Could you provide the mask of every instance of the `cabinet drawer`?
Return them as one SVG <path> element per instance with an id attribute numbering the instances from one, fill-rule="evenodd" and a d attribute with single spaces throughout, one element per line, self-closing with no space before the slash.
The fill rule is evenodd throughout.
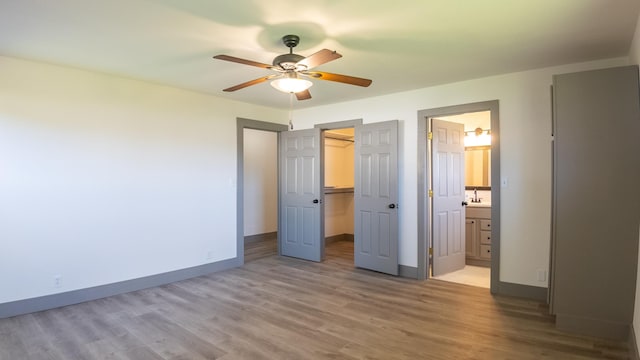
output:
<path id="1" fill-rule="evenodd" d="M 484 231 L 480 231 L 480 243 L 483 244 L 490 245 L 491 243 L 491 231 L 490 231 L 482 230 Z"/>
<path id="2" fill-rule="evenodd" d="M 491 246 L 489 245 L 480 245 L 480 258 L 483 259 L 487 259 L 487 260 L 491 259 Z"/>
<path id="3" fill-rule="evenodd" d="M 491 220 L 485 219 L 481 219 L 480 222 L 480 230 L 491 230 Z"/>

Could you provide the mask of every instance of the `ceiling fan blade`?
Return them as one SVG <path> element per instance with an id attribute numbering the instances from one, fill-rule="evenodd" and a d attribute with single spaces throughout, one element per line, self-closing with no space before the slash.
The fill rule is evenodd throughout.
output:
<path id="1" fill-rule="evenodd" d="M 309 91 L 310 90 L 305 90 L 297 93 L 295 93 L 297 100 L 304 100 L 311 99 L 311 95 Z"/>
<path id="2" fill-rule="evenodd" d="M 323 64 L 337 59 L 343 56 L 335 51 L 332 51 L 327 49 L 323 49 L 299 61 L 296 65 L 305 65 L 306 69 L 310 69 Z"/>
<path id="3" fill-rule="evenodd" d="M 329 73 L 325 72 L 308 72 L 307 75 L 317 79 L 338 82 L 354 85 L 358 86 L 367 87 L 372 83 L 372 80 L 350 76 L 338 74 Z"/>
<path id="4" fill-rule="evenodd" d="M 270 75 L 268 76 L 267 76 L 256 79 L 231 87 L 225 89 L 222 91 L 228 92 L 232 92 L 241 89 L 267 81 L 273 78 L 279 76 L 277 75 Z"/>
<path id="5" fill-rule="evenodd" d="M 217 55 L 213 57 L 215 59 L 233 62 L 247 65 L 259 67 L 262 68 L 271 69 L 274 67 L 271 65 L 265 64 L 250 60 L 235 57 L 226 55 Z"/>

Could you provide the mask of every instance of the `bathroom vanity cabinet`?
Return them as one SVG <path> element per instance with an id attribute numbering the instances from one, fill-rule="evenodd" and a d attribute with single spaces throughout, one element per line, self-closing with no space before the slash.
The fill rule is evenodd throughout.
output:
<path id="1" fill-rule="evenodd" d="M 475 207 L 470 204 L 466 210 L 465 246 L 466 250 L 466 264 L 480 266 L 485 266 L 489 267 L 491 263 L 491 207 Z"/>

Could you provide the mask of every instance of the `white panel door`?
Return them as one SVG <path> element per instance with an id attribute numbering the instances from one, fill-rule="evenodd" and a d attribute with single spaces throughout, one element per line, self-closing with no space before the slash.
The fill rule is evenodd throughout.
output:
<path id="1" fill-rule="evenodd" d="M 315 128 L 306 130 L 280 132 L 280 222 L 279 230 L 280 248 L 282 255 L 315 261 L 321 261 L 324 254 L 324 229 L 323 222 L 324 210 L 322 202 L 323 177 L 320 161 L 322 146 L 322 142 L 320 129 Z"/>
<path id="2" fill-rule="evenodd" d="M 397 167 L 397 121 L 359 125 L 355 126 L 355 175 L 354 198 L 355 208 L 354 231 L 354 248 L 355 266 L 394 275 L 398 275 L 398 206 L 397 202 L 398 194 Z"/>
<path id="3" fill-rule="evenodd" d="M 465 264 L 465 207 L 463 203 L 465 199 L 464 176 L 464 124 L 453 123 L 440 120 L 432 119 L 432 184 L 433 196 L 432 217 L 433 277 L 464 268 Z"/>

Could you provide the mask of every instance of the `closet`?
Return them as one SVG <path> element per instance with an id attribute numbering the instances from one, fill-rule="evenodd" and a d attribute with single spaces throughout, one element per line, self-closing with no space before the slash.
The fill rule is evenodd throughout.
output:
<path id="1" fill-rule="evenodd" d="M 328 130 L 324 131 L 325 186 L 324 190 L 325 212 L 325 243 L 342 240 L 353 241 L 354 231 L 354 128 Z"/>
<path id="2" fill-rule="evenodd" d="M 550 296 L 550 311 L 556 315 L 556 326 L 561 329 L 588 335 L 626 340 L 633 319 L 639 234 L 640 206 L 640 140 L 640 118 L 637 65 L 553 76 L 553 191 Z"/>

